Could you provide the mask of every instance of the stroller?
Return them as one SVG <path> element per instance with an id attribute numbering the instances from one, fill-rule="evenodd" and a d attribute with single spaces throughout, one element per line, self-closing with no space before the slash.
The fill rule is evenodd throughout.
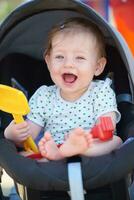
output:
<path id="1" fill-rule="evenodd" d="M 47 40 L 47 35 L 52 26 L 66 18 L 79 16 L 87 18 L 97 24 L 104 34 L 106 42 L 106 49 L 108 62 L 104 72 L 100 78 L 105 78 L 108 74 L 112 74 L 113 86 L 117 97 L 118 107 L 122 116 L 121 122 L 117 125 L 117 131 L 124 142 L 130 136 L 132 136 L 133 130 L 134 108 L 133 104 L 134 98 L 133 94 L 134 84 L 134 65 L 133 58 L 126 44 L 121 35 L 93 10 L 89 7 L 77 1 L 73 0 L 32 0 L 22 5 L 12 12 L 5 21 L 1 24 L 0 31 L 0 83 L 13 86 L 23 90 L 28 98 L 33 94 L 38 87 L 44 84 L 49 85 L 53 84 L 43 60 L 43 53 L 45 46 L 45 40 Z M 38 163 L 34 160 L 23 157 L 19 155 L 15 146 L 11 141 L 4 139 L 3 135 L 3 131 L 11 119 L 10 115 L 0 112 L 1 119 L 0 150 L 0 164 L 14 180 L 20 195 L 23 200 L 52 199 L 70 199 L 70 194 L 66 192 L 71 190 L 71 200 L 81 200 L 85 199 L 96 200 L 129 200 L 127 176 L 131 169 L 128 164 L 131 160 L 118 159 L 118 163 L 111 163 L 110 160 L 113 154 L 101 156 L 93 158 L 84 158 L 74 157 L 67 160 L 53 161 L 46 163 Z M 101 173 L 98 173 L 97 165 L 103 169 Z M 113 152 L 118 158 L 118 153 Z M 85 196 L 83 193 L 83 187 L 85 191 Z M 124 167 L 127 170 L 123 171 Z M 23 185 L 21 188 L 19 184 Z"/>

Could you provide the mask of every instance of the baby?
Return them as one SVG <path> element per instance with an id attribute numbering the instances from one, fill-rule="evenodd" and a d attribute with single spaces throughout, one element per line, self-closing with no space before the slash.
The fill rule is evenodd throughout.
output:
<path id="1" fill-rule="evenodd" d="M 83 18 L 70 18 L 63 23 L 52 28 L 51 32 L 49 33 L 47 46 L 44 54 L 44 58 L 46 62 L 52 79 L 55 85 L 51 86 L 41 86 L 31 98 L 29 102 L 32 111 L 28 115 L 26 121 L 20 124 L 15 124 L 13 120 L 6 129 L 5 132 L 5 137 L 19 144 L 21 143 L 30 135 L 35 139 L 42 130 L 44 131 L 44 135 L 39 142 L 39 149 L 43 157 L 47 158 L 49 160 L 56 160 L 75 155 L 96 156 L 106 154 L 119 147 L 122 142 L 118 136 L 114 135 L 112 139 L 106 142 L 103 142 L 98 139 L 94 139 L 90 133 L 93 126 L 98 123 L 101 116 L 107 116 L 111 117 L 114 127 L 116 127 L 116 123 L 120 120 L 120 114 L 117 108 L 115 95 L 110 86 L 112 81 L 108 78 L 104 80 L 95 80 L 95 77 L 99 76 L 104 70 L 106 63 L 105 43 L 104 40 L 103 35 L 96 25 L 88 20 Z"/>

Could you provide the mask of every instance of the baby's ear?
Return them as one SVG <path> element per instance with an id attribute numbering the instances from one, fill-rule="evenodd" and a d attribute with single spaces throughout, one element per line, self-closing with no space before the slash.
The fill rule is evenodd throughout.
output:
<path id="1" fill-rule="evenodd" d="M 49 65 L 49 60 L 50 58 L 48 54 L 44 54 L 43 56 L 45 61 L 47 65 L 48 67 Z"/>
<path id="2" fill-rule="evenodd" d="M 101 57 L 97 62 L 96 71 L 95 72 L 95 76 L 99 76 L 103 71 L 105 67 L 107 61 L 105 57 Z"/>

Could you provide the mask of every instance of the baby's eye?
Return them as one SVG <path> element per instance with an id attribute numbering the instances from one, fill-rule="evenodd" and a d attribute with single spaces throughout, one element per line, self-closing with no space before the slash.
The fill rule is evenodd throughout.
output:
<path id="1" fill-rule="evenodd" d="M 61 55 L 56 55 L 55 58 L 58 59 L 63 59 L 65 57 Z"/>
<path id="2" fill-rule="evenodd" d="M 85 60 L 85 57 L 83 56 L 77 56 L 76 59 L 81 60 Z"/>

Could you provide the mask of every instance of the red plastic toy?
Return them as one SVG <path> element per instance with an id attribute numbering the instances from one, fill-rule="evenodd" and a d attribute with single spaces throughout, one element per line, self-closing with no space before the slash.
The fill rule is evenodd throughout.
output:
<path id="1" fill-rule="evenodd" d="M 91 133 L 93 136 L 93 138 L 98 138 L 103 141 L 106 141 L 112 139 L 114 130 L 114 128 L 111 117 L 100 117 L 100 123 L 96 125 L 92 128 Z"/>

